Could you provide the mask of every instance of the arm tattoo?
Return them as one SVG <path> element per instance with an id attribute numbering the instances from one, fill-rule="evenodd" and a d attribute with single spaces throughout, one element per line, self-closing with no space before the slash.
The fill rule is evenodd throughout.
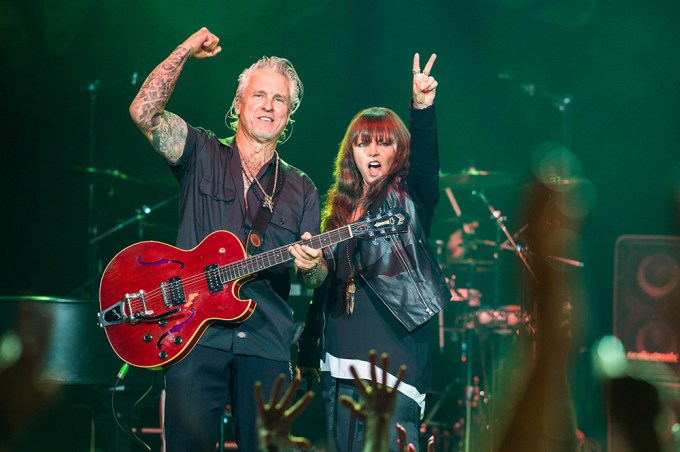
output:
<path id="1" fill-rule="evenodd" d="M 151 137 L 151 143 L 154 149 L 170 162 L 175 163 L 181 157 L 188 132 L 187 125 L 180 117 L 170 112 L 166 111 L 160 116 L 154 118 L 154 126 L 150 129 Z"/>
<path id="2" fill-rule="evenodd" d="M 130 108 L 133 119 L 158 152 L 170 161 L 175 161 L 181 156 L 187 133 L 187 125 L 180 117 L 164 110 L 176 85 L 177 80 L 184 65 L 192 56 L 191 50 L 179 45 L 170 56 L 155 68 L 142 85 Z"/>

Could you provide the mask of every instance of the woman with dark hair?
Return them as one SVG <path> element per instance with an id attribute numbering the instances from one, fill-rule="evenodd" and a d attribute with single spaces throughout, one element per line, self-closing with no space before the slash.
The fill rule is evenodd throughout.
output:
<path id="1" fill-rule="evenodd" d="M 307 378 L 318 378 L 320 369 L 326 407 L 329 450 L 360 450 L 383 430 L 390 429 L 390 448 L 397 448 L 395 421 L 403 426 L 410 441 L 417 445 L 419 421 L 424 411 L 425 397 L 431 386 L 432 319 L 448 302 L 450 294 L 443 276 L 427 240 L 435 206 L 439 197 L 439 162 L 434 101 L 438 82 L 429 74 L 437 55 L 432 55 L 421 73 L 419 57 L 416 53 L 413 62 L 413 96 L 411 104 L 410 132 L 399 117 L 388 108 L 369 108 L 360 112 L 352 119 L 343 139 L 335 163 L 335 182 L 329 191 L 322 215 L 322 228 L 328 231 L 397 206 L 402 206 L 410 217 L 408 231 L 367 241 L 353 239 L 323 250 L 329 273 L 323 285 L 315 290 L 300 343 L 299 364 L 301 373 Z M 387 353 L 393 365 L 387 370 L 387 386 L 396 386 L 399 365 L 407 365 L 408 371 L 400 386 L 393 419 L 379 419 L 365 425 L 348 410 L 339 408 L 338 401 L 343 396 L 361 402 L 350 367 L 362 379 L 371 380 L 371 363 L 366 359 L 371 349 Z"/>

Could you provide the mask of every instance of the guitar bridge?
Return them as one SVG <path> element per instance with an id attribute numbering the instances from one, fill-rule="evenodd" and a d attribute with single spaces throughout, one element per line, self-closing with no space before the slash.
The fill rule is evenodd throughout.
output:
<path id="1" fill-rule="evenodd" d="M 145 292 L 142 290 L 136 293 L 128 294 L 126 293 L 121 301 L 98 313 L 98 326 L 105 327 L 119 324 L 127 322 L 134 323 L 155 313 L 147 308 L 145 298 Z M 132 300 L 141 300 L 141 310 L 135 310 L 132 306 Z"/>

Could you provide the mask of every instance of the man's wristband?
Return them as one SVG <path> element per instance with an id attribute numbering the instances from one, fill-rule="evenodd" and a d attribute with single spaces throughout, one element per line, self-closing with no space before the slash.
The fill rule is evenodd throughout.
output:
<path id="1" fill-rule="evenodd" d="M 315 266 L 309 270 L 303 271 L 301 273 L 303 277 L 310 277 L 316 273 L 320 268 L 321 267 L 321 263 L 319 262 L 317 262 Z"/>

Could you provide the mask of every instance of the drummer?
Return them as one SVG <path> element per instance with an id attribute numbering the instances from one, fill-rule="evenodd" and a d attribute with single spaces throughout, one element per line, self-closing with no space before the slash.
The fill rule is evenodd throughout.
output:
<path id="1" fill-rule="evenodd" d="M 467 246 L 470 242 L 470 237 L 474 235 L 476 230 L 479 226 L 479 222 L 475 220 L 469 223 L 465 223 L 459 228 L 452 233 L 450 235 L 447 242 L 446 249 L 447 262 L 456 262 L 466 258 L 472 247 Z"/>

